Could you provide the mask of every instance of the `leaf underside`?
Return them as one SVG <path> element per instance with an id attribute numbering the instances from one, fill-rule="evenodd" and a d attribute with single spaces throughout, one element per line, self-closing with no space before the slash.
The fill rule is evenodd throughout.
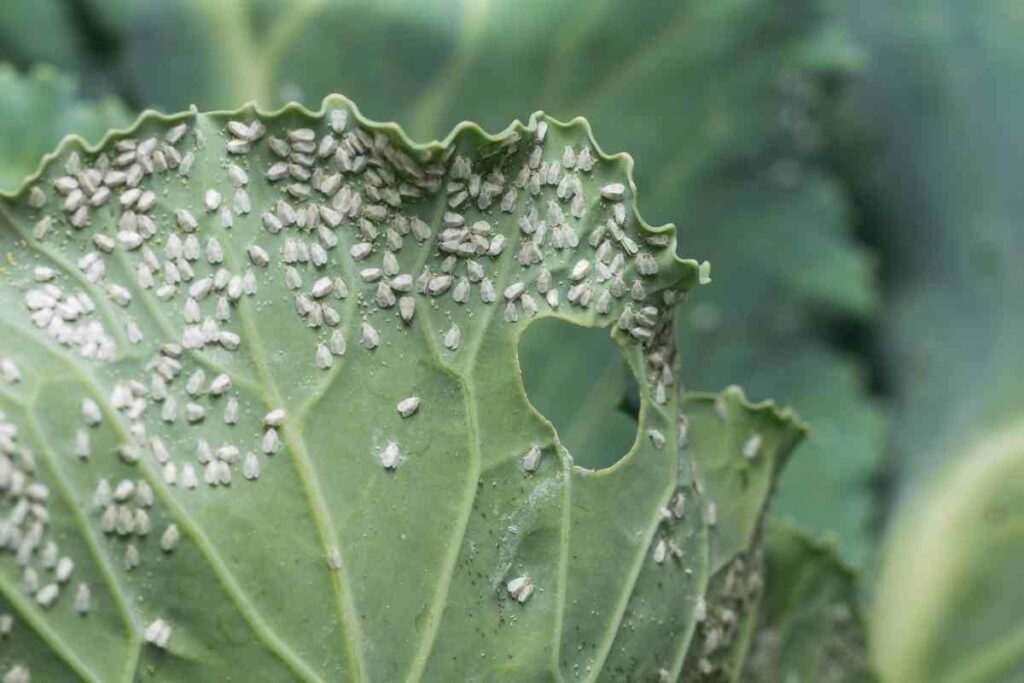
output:
<path id="1" fill-rule="evenodd" d="M 1 657 L 5 667 L 89 680 L 230 678 L 251 670 L 263 680 L 519 679 L 620 677 L 681 668 L 705 574 L 708 540 L 700 512 L 664 520 L 660 509 L 692 485 L 686 456 L 676 456 L 678 422 L 671 336 L 673 303 L 697 281 L 697 264 L 677 259 L 672 228 L 649 228 L 635 212 L 629 158 L 602 154 L 582 119 L 562 124 L 539 114 L 492 137 L 465 123 L 442 143 L 414 146 L 394 125 L 369 123 L 342 97 L 330 97 L 316 114 L 294 105 L 269 115 L 255 110 L 144 116 L 130 130 L 112 134 L 94 149 L 71 137 L 19 191 L 0 202 L 0 247 L 5 255 L 0 292 L 0 388 L 4 553 L 0 561 L 0 594 L 13 624 Z M 615 468 L 594 472 L 575 467 L 550 424 L 526 400 L 517 365 L 517 339 L 533 320 L 556 316 L 583 326 L 609 326 L 641 389 L 638 439 Z M 655 562 L 650 548 L 671 539 L 681 558 Z"/>

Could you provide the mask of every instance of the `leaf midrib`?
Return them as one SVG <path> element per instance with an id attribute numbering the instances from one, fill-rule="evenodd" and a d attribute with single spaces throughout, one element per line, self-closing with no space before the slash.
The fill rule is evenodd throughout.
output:
<path id="1" fill-rule="evenodd" d="M 347 656 L 346 660 L 354 680 L 361 681 L 366 679 L 366 667 L 362 645 L 362 629 L 355 611 L 344 556 L 344 550 L 340 542 L 334 543 L 338 536 L 324 499 L 301 431 L 293 420 L 288 419 L 282 427 L 282 440 L 292 455 L 292 461 L 306 496 L 322 548 L 323 567 L 327 568 L 327 557 L 333 546 L 339 554 L 338 569 L 328 569 L 335 594 L 335 606 L 342 628 Z M 252 361 L 265 392 L 263 398 L 269 409 L 283 408 L 285 404 L 268 362 L 264 344 L 249 310 L 249 300 L 239 300 L 237 309 L 249 348 Z M 234 256 L 237 251 L 233 237 L 225 235 L 224 263 L 230 270 L 235 267 Z"/>

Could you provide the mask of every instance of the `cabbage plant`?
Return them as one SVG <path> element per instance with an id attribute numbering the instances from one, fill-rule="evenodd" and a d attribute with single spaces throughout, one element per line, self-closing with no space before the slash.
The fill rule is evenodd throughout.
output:
<path id="1" fill-rule="evenodd" d="M 294 104 L 277 111 L 145 113 L 131 128 L 110 133 L 95 147 L 69 136 L 13 194 L 0 197 L 0 493 L 0 658 L 6 681 L 47 680 L 736 680 L 744 670 L 826 672 L 831 679 L 864 675 L 851 596 L 845 586 L 805 612 L 829 618 L 808 636 L 813 643 L 854 642 L 840 657 L 829 647 L 794 649 L 791 611 L 765 602 L 766 576 L 802 571 L 804 554 L 832 557 L 787 528 L 772 528 L 781 552 L 765 551 L 761 520 L 778 473 L 806 429 L 790 411 L 748 401 L 735 387 L 717 395 L 682 393 L 672 330 L 677 308 L 692 288 L 710 280 L 709 264 L 678 258 L 674 227 L 647 225 L 637 211 L 631 157 L 602 152 L 584 119 L 562 122 L 539 113 L 494 135 L 466 122 L 440 142 L 414 144 L 396 125 L 367 121 L 344 97 L 330 96 L 316 113 Z M 609 334 L 639 387 L 635 442 L 616 464 L 596 470 L 581 466 L 525 392 L 518 359 L 518 339 L 531 324 L 549 317 Z M 546 338 L 545 363 L 555 366 L 575 353 L 556 332 Z M 835 603 L 846 605 L 847 619 L 835 621 Z"/>

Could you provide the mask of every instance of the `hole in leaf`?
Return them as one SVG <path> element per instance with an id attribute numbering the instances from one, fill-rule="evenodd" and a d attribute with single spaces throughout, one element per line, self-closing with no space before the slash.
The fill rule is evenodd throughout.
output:
<path id="1" fill-rule="evenodd" d="M 553 318 L 540 320 L 529 326 L 520 339 L 518 354 L 527 395 L 532 405 L 554 425 L 564 446 L 569 450 L 578 466 L 599 469 L 611 466 L 624 456 L 635 441 L 638 423 L 639 399 L 638 386 L 620 350 L 612 340 L 608 329 L 584 327 Z"/>

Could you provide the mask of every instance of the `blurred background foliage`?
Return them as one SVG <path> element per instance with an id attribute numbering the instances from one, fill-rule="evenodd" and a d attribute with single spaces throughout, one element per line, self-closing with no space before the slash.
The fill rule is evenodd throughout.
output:
<path id="1" fill-rule="evenodd" d="M 1012 358 L 1024 338 L 1022 196 L 1024 89 L 1010 86 L 1024 71 L 1024 6 L 1010 0 L 802 0 L 638 1 L 466 0 L 34 0 L 0 2 L 0 59 L 14 66 L 0 70 L 0 187 L 11 189 L 67 131 L 95 140 L 105 127 L 122 125 L 141 109 L 228 108 L 252 99 L 269 108 L 294 99 L 315 108 L 328 92 L 344 92 L 372 118 L 397 120 L 418 140 L 444 136 L 458 120 L 471 119 L 494 131 L 538 108 L 561 118 L 585 115 L 606 151 L 628 150 L 635 158 L 640 207 L 649 223 L 676 223 L 681 255 L 712 261 L 714 282 L 693 295 L 678 322 L 678 352 L 687 389 L 712 390 L 741 383 L 754 401 L 769 398 L 795 408 L 813 430 L 785 472 L 772 513 L 831 541 L 843 566 L 870 566 L 886 520 L 896 503 L 987 434 L 1017 419 L 1024 407 L 1024 368 Z M 629 381 L 610 342 L 578 330 L 571 353 L 550 364 L 552 331 L 536 325 L 523 342 L 522 359 L 531 400 L 566 432 L 565 442 L 591 466 L 608 465 L 622 455 L 634 435 Z M 776 568 L 804 546 L 782 545 Z M 583 429 L 582 414 L 600 416 Z"/>

